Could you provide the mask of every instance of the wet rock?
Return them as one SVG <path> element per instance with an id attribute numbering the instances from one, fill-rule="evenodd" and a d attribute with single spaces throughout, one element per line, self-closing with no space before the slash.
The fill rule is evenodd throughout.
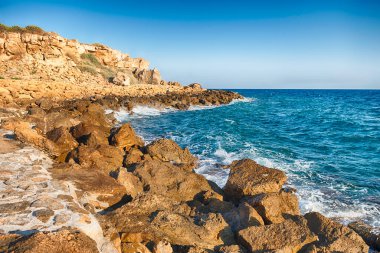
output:
<path id="1" fill-rule="evenodd" d="M 309 248 L 317 249 L 317 252 L 344 252 L 351 253 L 368 252 L 369 248 L 361 237 L 353 230 L 345 226 L 331 220 L 316 212 L 307 213 L 304 217 L 307 219 L 307 223 L 311 231 L 315 233 L 319 237 L 319 241 L 314 243 Z"/>
<path id="2" fill-rule="evenodd" d="M 254 207 L 264 220 L 265 224 L 280 223 L 284 221 L 287 215 L 300 215 L 299 206 L 298 200 L 296 195 L 282 191 L 279 193 L 265 193 L 257 195 L 253 197 L 248 198 L 247 201 L 252 207 Z"/>
<path id="3" fill-rule="evenodd" d="M 238 242 L 251 252 L 272 252 L 293 253 L 297 252 L 306 245 L 317 240 L 317 238 L 308 228 L 306 220 L 302 217 L 295 217 L 297 218 L 285 220 L 283 223 L 274 224 L 263 226 L 253 226 L 238 232 Z"/>
<path id="4" fill-rule="evenodd" d="M 162 194 L 175 200 L 182 201 L 188 201 L 193 200 L 194 197 L 201 192 L 206 191 L 213 191 L 208 181 L 202 176 L 171 164 L 162 162 L 158 160 L 154 160 L 150 161 L 146 161 L 138 165 L 133 173 L 140 178 L 144 185 L 145 189 L 149 190 L 149 192 L 156 194 Z"/>
<path id="5" fill-rule="evenodd" d="M 139 137 L 138 137 L 132 128 L 129 123 L 123 125 L 119 128 L 115 129 L 111 135 L 111 139 L 110 143 L 115 146 L 122 149 L 129 150 L 130 150 L 131 147 L 135 146 L 140 147 L 138 146 L 143 146 L 144 144 L 143 140 Z"/>
<path id="6" fill-rule="evenodd" d="M 54 211 L 53 211 L 50 209 L 39 209 L 41 210 L 37 210 L 33 212 L 33 216 L 34 216 L 41 221 L 45 223 L 54 215 Z"/>
<path id="7" fill-rule="evenodd" d="M 66 229 L 53 232 L 39 232 L 27 237 L 22 238 L 22 239 L 8 245 L 7 252 L 13 252 L 17 253 L 20 252 L 29 253 L 36 252 L 43 253 L 62 252 L 85 253 L 91 253 L 98 252 L 95 241 L 94 241 L 81 232 L 72 230 L 67 230 Z"/>
<path id="8" fill-rule="evenodd" d="M 224 188 L 225 194 L 231 199 L 235 201 L 239 200 L 244 196 L 253 196 L 258 194 L 263 193 L 279 192 L 283 185 L 287 179 L 285 173 L 279 170 L 265 167 L 258 164 L 252 160 L 248 159 L 244 159 L 242 160 L 233 162 L 230 166 L 230 172 L 228 180 Z"/>
<path id="9" fill-rule="evenodd" d="M 372 232 L 372 227 L 368 225 L 363 222 L 359 221 L 355 222 L 353 222 L 349 224 L 348 225 L 349 228 L 353 229 L 356 233 L 360 235 L 367 244 L 368 245 L 372 248 L 378 251 L 380 251 L 380 235 Z"/>
<path id="10" fill-rule="evenodd" d="M 154 158 L 160 159 L 162 161 L 167 162 L 171 162 L 177 165 L 191 170 L 195 167 L 197 159 L 190 152 L 187 148 L 183 149 L 176 143 L 174 141 L 167 139 L 160 139 L 153 142 L 146 147 L 148 153 Z"/>

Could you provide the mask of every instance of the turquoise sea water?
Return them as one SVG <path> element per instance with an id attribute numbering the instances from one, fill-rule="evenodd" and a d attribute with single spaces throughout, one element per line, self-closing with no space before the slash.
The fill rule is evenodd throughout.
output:
<path id="1" fill-rule="evenodd" d="M 147 141 L 161 137 L 173 139 L 183 147 L 187 146 L 200 160 L 200 167 L 197 171 L 222 186 L 225 184 L 229 172 L 221 168 L 219 164 L 230 164 L 234 159 L 250 158 L 265 166 L 278 168 L 286 172 L 289 178 L 289 185 L 297 189 L 302 212 L 318 211 L 330 217 L 338 217 L 344 222 L 361 219 L 378 228 L 380 227 L 380 91 L 310 90 L 235 90 L 247 98 L 226 106 L 202 108 L 198 106 L 188 111 L 159 110 L 143 107 L 136 107 L 132 116 L 119 112 L 118 117 L 123 121 L 130 121 L 138 133 Z"/>

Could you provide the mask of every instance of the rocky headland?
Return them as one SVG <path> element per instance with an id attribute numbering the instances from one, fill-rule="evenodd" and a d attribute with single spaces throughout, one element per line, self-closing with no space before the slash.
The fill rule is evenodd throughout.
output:
<path id="1" fill-rule="evenodd" d="M 380 250 L 380 237 L 372 233 L 369 227 L 359 222 L 345 226 L 318 213 L 301 214 L 295 189 L 286 187 L 287 176 L 281 170 L 264 167 L 249 159 L 235 161 L 226 168 L 230 171 L 226 185 L 222 188 L 193 171 L 197 168 L 197 158 L 187 149 L 168 139 L 159 139 L 147 144 L 135 132 L 130 124 L 118 122 L 112 112 L 123 109 L 131 112 L 136 105 L 185 110 L 194 105 L 223 105 L 242 98 L 238 93 L 216 90 L 205 90 L 198 83 L 183 87 L 180 83 L 162 81 L 157 70 L 148 70 L 148 64 L 144 59 L 133 58 L 105 46 L 82 44 L 36 28 L 15 28 L 3 27 L 0 36 L 0 84 L 1 111 L 0 166 L 0 252 L 85 252 L 160 253 L 183 252 L 191 253 L 212 252 L 236 253 L 245 252 L 317 253 L 322 252 L 368 252 L 370 246 L 374 250 Z M 96 70 L 91 74 L 81 67 L 89 65 Z M 95 59 L 95 65 L 84 63 L 89 59 Z M 107 68 L 108 75 L 101 73 Z"/>

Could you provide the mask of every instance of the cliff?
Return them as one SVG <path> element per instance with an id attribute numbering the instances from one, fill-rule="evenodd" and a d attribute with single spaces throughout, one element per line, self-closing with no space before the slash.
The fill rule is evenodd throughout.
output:
<path id="1" fill-rule="evenodd" d="M 45 32 L 37 27 L 31 27 L 35 29 L 7 27 L 0 24 L 0 74 L 2 78 L 50 80 L 55 81 L 66 81 L 74 83 L 92 82 L 101 83 L 112 82 L 117 85 L 144 84 L 165 84 L 165 82 L 161 82 L 161 76 L 157 69 L 150 70 L 148 61 L 142 58 L 134 58 L 126 54 L 119 51 L 98 43 L 90 44 L 81 43 L 73 39 L 67 39 L 53 32 Z"/>

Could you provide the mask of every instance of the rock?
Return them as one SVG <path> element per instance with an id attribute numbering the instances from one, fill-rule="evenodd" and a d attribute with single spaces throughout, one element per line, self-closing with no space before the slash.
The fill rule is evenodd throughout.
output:
<path id="1" fill-rule="evenodd" d="M 139 149 L 135 148 L 131 148 L 127 154 L 123 163 L 125 164 L 123 165 L 127 167 L 135 165 L 140 162 L 142 161 L 144 155 Z"/>
<path id="2" fill-rule="evenodd" d="M 153 253 L 173 253 L 173 250 L 169 242 L 165 240 L 162 240 L 160 241 L 154 246 Z"/>
<path id="3" fill-rule="evenodd" d="M 22 212 L 26 210 L 29 206 L 31 204 L 27 201 L 19 201 L 21 202 L 10 203 L 0 204 L 0 214 L 6 214 L 18 212 Z"/>
<path id="4" fill-rule="evenodd" d="M 293 253 L 297 252 L 306 245 L 317 240 L 317 237 L 308 229 L 306 220 L 302 217 L 296 217 L 294 220 L 290 219 L 286 220 L 282 223 L 260 226 L 252 226 L 238 232 L 238 242 L 251 252 L 270 252 Z"/>
<path id="5" fill-rule="evenodd" d="M 181 149 L 178 144 L 171 140 L 167 139 L 159 139 L 149 144 L 146 148 L 148 153 L 154 158 L 160 159 L 161 161 L 168 162 L 172 162 L 177 165 L 191 170 L 196 166 L 197 159 L 193 156 L 187 148 Z"/>
<path id="6" fill-rule="evenodd" d="M 80 146 L 70 153 L 69 159 L 71 158 L 78 163 L 84 167 L 90 168 L 94 167 L 103 171 L 107 173 L 107 174 L 113 171 L 122 166 L 124 157 L 123 156 L 123 152 L 117 148 L 112 146 L 106 145 L 100 145 L 95 148 L 93 147 L 89 147 L 84 145 L 80 145 Z"/>
<path id="7" fill-rule="evenodd" d="M 300 215 L 299 206 L 298 200 L 296 195 L 282 191 L 279 193 L 265 193 L 257 195 L 246 200 L 248 203 L 257 210 L 261 217 L 263 217 L 265 224 L 280 223 L 284 221 L 287 215 Z"/>
<path id="8" fill-rule="evenodd" d="M 129 150 L 134 146 L 139 147 L 144 145 L 144 143 L 142 139 L 136 135 L 136 134 L 128 122 L 120 127 L 114 130 L 112 134 L 111 135 L 111 141 L 110 143 L 115 146 L 122 149 Z"/>
<path id="9" fill-rule="evenodd" d="M 356 232 L 349 228 L 345 226 L 331 220 L 316 212 L 312 212 L 304 215 L 307 220 L 307 223 L 311 231 L 319 236 L 319 241 L 314 243 L 311 247 L 315 247 L 318 252 L 344 252 L 351 253 L 368 252 L 369 248 L 360 236 Z"/>
<path id="10" fill-rule="evenodd" d="M 246 250 L 238 245 L 230 245 L 228 246 L 223 246 L 219 247 L 218 251 L 216 252 L 223 253 L 246 253 Z"/>
<path id="11" fill-rule="evenodd" d="M 235 201 L 239 200 L 244 196 L 253 196 L 258 194 L 263 193 L 279 192 L 283 185 L 287 179 L 286 175 L 282 171 L 265 167 L 258 164 L 252 160 L 248 159 L 244 159 L 242 160 L 233 162 L 230 166 L 230 172 L 228 180 L 224 188 L 225 194 L 231 199 Z"/>
<path id="12" fill-rule="evenodd" d="M 121 253 L 151 253 L 151 251 L 144 245 L 140 243 L 122 243 L 121 246 Z"/>
<path id="13" fill-rule="evenodd" d="M 158 160 L 154 160 L 150 161 L 145 161 L 137 166 L 133 174 L 140 178 L 144 184 L 144 188 L 149 190 L 149 192 L 156 194 L 163 194 L 166 196 L 178 201 L 188 201 L 193 200 L 196 195 L 205 191 L 213 191 L 208 181 L 203 176 L 175 166 L 169 163 L 165 163 Z"/>
<path id="14" fill-rule="evenodd" d="M 126 188 L 126 193 L 133 197 L 133 198 L 139 193 L 143 191 L 143 185 L 140 181 L 139 178 L 134 175 L 126 170 L 125 168 L 121 167 L 116 170 L 115 177 L 118 182 Z"/>
<path id="15" fill-rule="evenodd" d="M 368 225 L 361 221 L 358 221 L 348 224 L 348 227 L 352 229 L 359 235 L 360 235 L 367 244 L 368 245 L 372 248 L 378 251 L 380 251 L 380 235 L 372 232 L 372 227 Z"/>
<path id="16" fill-rule="evenodd" d="M 239 204 L 238 208 L 232 210 L 223 214 L 226 220 L 230 225 L 233 231 L 239 231 L 248 227 L 253 226 L 260 226 L 264 225 L 264 222 L 262 218 L 254 208 L 244 201 L 243 203 Z"/>
<path id="17" fill-rule="evenodd" d="M 112 78 L 112 83 L 116 85 L 123 86 L 127 86 L 131 84 L 131 79 L 129 75 L 125 73 L 121 72 L 118 72 L 114 78 Z"/>
<path id="18" fill-rule="evenodd" d="M 47 133 L 47 138 L 55 143 L 57 147 L 57 151 L 61 154 L 60 155 L 59 157 L 63 157 L 59 160 L 64 162 L 67 155 L 70 151 L 78 146 L 78 144 L 76 141 L 69 132 L 68 130 L 63 127 L 59 127 L 52 130 Z"/>
<path id="19" fill-rule="evenodd" d="M 202 88 L 202 86 L 198 83 L 191 83 L 193 84 L 189 84 L 187 87 L 194 89 L 198 89 L 201 90 Z"/>
<path id="20" fill-rule="evenodd" d="M 30 253 L 34 252 L 45 253 L 61 252 L 84 253 L 93 253 L 98 251 L 95 241 L 94 241 L 81 232 L 72 230 L 63 229 L 55 232 L 39 232 L 32 235 L 28 237 L 23 237 L 20 241 L 20 239 L 15 242 L 8 245 L 7 252 L 21 252 Z"/>
<path id="21" fill-rule="evenodd" d="M 75 139 L 79 142 L 87 145 L 88 146 L 95 147 L 99 145 L 108 145 L 108 137 L 109 133 L 107 128 L 97 126 L 90 123 L 85 122 L 81 122 L 81 123 L 71 128 L 71 133 Z"/>
<path id="22" fill-rule="evenodd" d="M 37 210 L 33 212 L 33 216 L 38 217 L 36 218 L 45 223 L 50 219 L 50 216 L 51 218 L 54 214 L 54 211 L 53 211 L 50 209 L 41 209 Z"/>

